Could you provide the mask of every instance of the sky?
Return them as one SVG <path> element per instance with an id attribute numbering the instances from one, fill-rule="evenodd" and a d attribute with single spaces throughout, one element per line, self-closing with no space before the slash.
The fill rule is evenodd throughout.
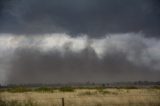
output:
<path id="1" fill-rule="evenodd" d="M 59 83 L 82 82 L 93 82 L 98 83 L 128 81 L 160 81 L 160 4 L 160 0 L 0 0 L 0 84 L 22 84 L 41 83 L 48 84 Z"/>

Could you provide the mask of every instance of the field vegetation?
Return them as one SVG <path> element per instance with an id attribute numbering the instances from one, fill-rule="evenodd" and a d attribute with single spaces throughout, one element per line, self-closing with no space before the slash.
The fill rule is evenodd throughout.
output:
<path id="1" fill-rule="evenodd" d="M 145 88 L 125 87 L 127 88 L 105 88 L 101 87 L 93 88 L 80 88 L 64 87 L 60 88 L 42 87 L 33 88 L 21 87 L 16 87 L 12 88 L 6 88 L 0 89 L 0 106 L 62 106 L 62 98 L 64 98 L 64 102 L 65 106 L 160 106 L 160 91 L 159 87 Z"/>

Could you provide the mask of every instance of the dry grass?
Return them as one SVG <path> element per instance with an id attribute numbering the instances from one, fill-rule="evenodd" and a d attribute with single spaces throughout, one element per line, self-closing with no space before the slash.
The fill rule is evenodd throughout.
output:
<path id="1" fill-rule="evenodd" d="M 65 106 L 118 106 L 160 106 L 160 89 L 115 89 L 111 88 L 113 89 L 76 89 L 72 92 L 63 92 L 59 90 L 54 90 L 54 92 L 27 92 L 15 93 L 5 92 L 1 92 L 0 97 L 1 95 L 1 100 L 6 101 L 19 101 L 17 102 L 23 104 L 21 105 L 16 105 L 19 106 L 61 106 L 61 98 L 65 98 Z M 24 105 L 24 103 L 26 103 L 28 102 L 31 104 Z M 3 105 L 6 106 L 13 106 L 11 105 Z"/>

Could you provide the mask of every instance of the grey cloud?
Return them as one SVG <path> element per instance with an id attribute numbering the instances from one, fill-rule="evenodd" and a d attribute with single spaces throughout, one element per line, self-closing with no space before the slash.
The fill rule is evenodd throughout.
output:
<path id="1" fill-rule="evenodd" d="M 126 59 L 126 55 L 122 53 L 115 53 L 108 55 L 107 55 L 102 59 L 100 60 L 92 49 L 86 49 L 80 52 L 81 53 L 66 52 L 64 56 L 62 56 L 57 52 L 42 53 L 36 50 L 30 50 L 27 49 L 23 50 L 18 50 L 16 53 L 18 57 L 16 57 L 11 65 L 11 70 L 8 77 L 8 83 L 22 83 L 20 84 L 29 83 L 57 83 L 78 82 L 88 82 L 86 81 L 95 82 L 104 82 L 125 81 L 129 81 L 146 80 L 155 81 L 159 80 L 160 71 L 153 71 L 153 69 L 147 67 L 134 65 L 134 64 Z"/>
<path id="2" fill-rule="evenodd" d="M 114 81 L 147 80 L 154 80 L 158 82 L 160 73 L 160 41 L 159 37 L 160 33 L 159 29 L 160 27 L 160 4 L 159 0 L 136 0 L 132 1 L 126 0 L 55 0 L 0 0 L 0 78 L 1 82 L 7 81 L 7 83 L 34 83 L 43 82 L 45 83 L 81 81 L 83 82 L 88 81 L 99 82 Z"/>
<path id="3" fill-rule="evenodd" d="M 9 67 L 5 70 L 7 73 L 7 83 L 52 83 L 83 82 L 89 81 L 94 82 L 102 82 L 125 81 L 147 80 L 154 81 L 158 81 L 160 73 L 159 67 L 160 61 L 159 48 L 160 40 L 153 38 L 149 38 L 144 35 L 140 33 L 114 34 L 106 35 L 106 37 L 100 38 L 91 38 L 82 36 L 76 37 L 72 37 L 66 34 L 62 34 L 54 34 L 34 37 L 30 36 L 26 37 L 25 35 L 21 36 L 14 36 L 8 39 L 15 42 L 7 45 L 8 49 L 4 51 L 5 53 L 6 60 L 8 56 L 8 60 L 6 63 Z M 15 49 L 8 54 L 6 54 L 10 48 Z M 5 46 L 1 44 L 0 47 Z M 5 41 L 8 42 L 8 40 Z"/>
<path id="4" fill-rule="evenodd" d="M 123 1 L 117 0 L 66 0 L 26 0 L 8 0 L 5 2 L 2 0 L 1 7 L 1 18 L 0 16 L 1 21 L 0 32 L 8 33 L 25 34 L 30 34 L 32 35 L 44 33 L 68 33 L 73 35 L 71 36 L 78 35 L 84 33 L 94 37 L 98 37 L 103 36 L 107 33 L 118 33 L 137 32 L 141 31 L 149 35 L 155 36 L 160 34 L 159 30 L 160 24 L 160 10 L 159 6 L 160 4 L 158 0 L 151 1 L 149 0 L 132 1 L 124 0 Z"/>

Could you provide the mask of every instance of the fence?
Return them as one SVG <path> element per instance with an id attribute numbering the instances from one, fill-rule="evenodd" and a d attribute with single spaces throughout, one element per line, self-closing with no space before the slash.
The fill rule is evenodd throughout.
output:
<path id="1" fill-rule="evenodd" d="M 109 95 L 107 96 L 101 96 L 91 97 L 93 96 L 85 97 L 69 97 L 55 98 L 52 99 L 56 99 L 60 101 L 60 103 L 59 104 L 55 104 L 52 106 L 160 106 L 160 95 Z M 131 99 L 127 99 L 125 102 L 126 97 L 128 97 Z M 140 99 L 137 101 L 138 97 Z M 140 101 L 143 100 L 145 101 Z M 136 97 L 137 99 L 135 99 Z M 153 99 L 154 97 L 154 101 Z M 118 99 L 120 100 L 117 100 Z M 147 100 L 149 101 L 146 101 Z"/>
<path id="2" fill-rule="evenodd" d="M 160 106 L 160 95 L 155 95 L 156 94 L 152 95 L 103 95 L 99 95 L 81 96 L 71 96 L 65 97 L 67 96 L 55 98 L 51 98 L 47 97 L 42 99 L 44 100 L 40 100 L 36 98 L 36 102 L 35 100 L 36 105 L 34 105 L 34 100 L 34 99 L 31 98 L 32 101 L 27 101 L 31 103 L 29 103 L 26 105 L 14 105 L 15 106 L 35 106 L 39 106 L 39 104 L 42 106 Z M 22 99 L 22 101 L 17 100 L 23 104 L 25 103 Z M 0 106 L 4 106 L 3 105 L 0 104 Z M 10 105 L 9 106 L 11 106 L 13 105 Z M 38 103 L 38 105 L 36 104 Z M 31 104 L 33 105 L 30 105 Z M 5 105 L 6 106 L 8 105 Z"/>

